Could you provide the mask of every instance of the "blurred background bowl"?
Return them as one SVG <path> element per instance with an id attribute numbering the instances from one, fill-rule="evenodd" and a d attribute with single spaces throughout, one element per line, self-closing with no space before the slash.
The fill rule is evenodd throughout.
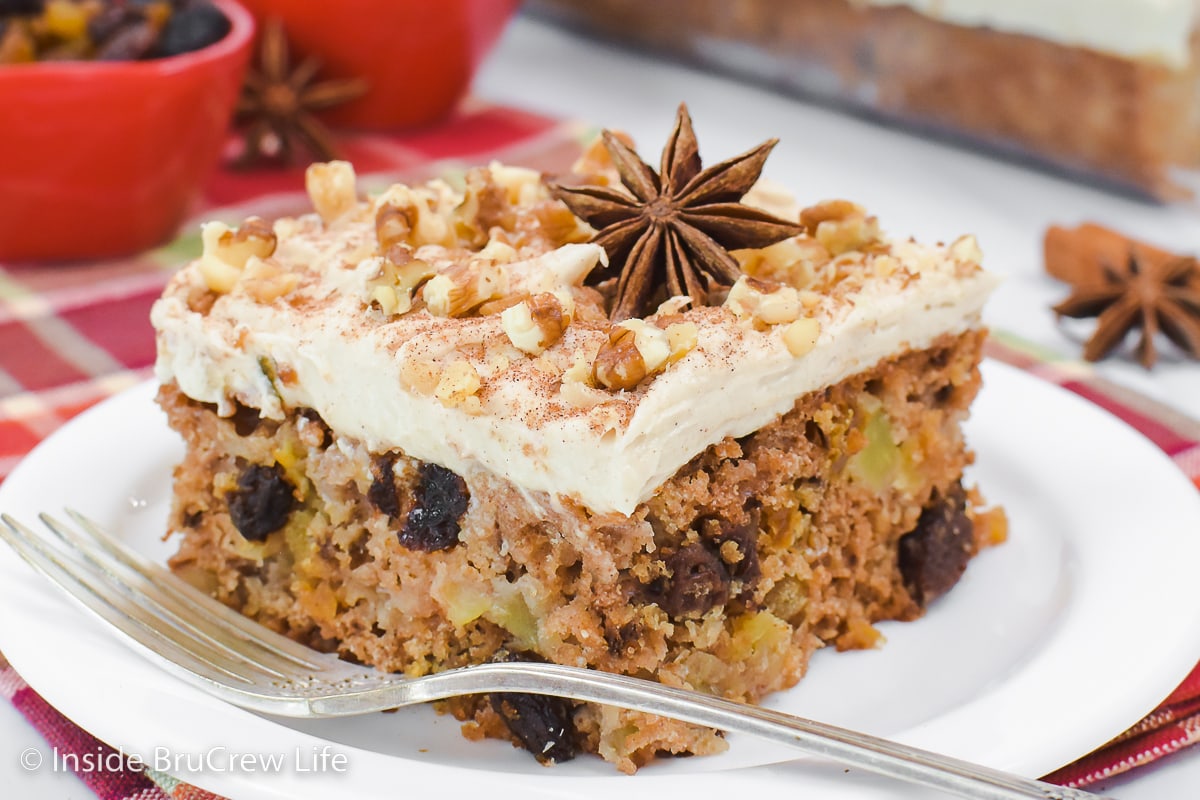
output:
<path id="1" fill-rule="evenodd" d="M 0 66 L 0 107 L 6 110 L 4 124 L 0 125 L 0 259 L 8 261 L 51 261 L 124 255 L 162 243 L 173 235 L 220 157 L 254 38 L 254 21 L 249 12 L 232 0 L 211 0 L 230 19 L 231 31 L 217 43 L 196 51 L 154 60 L 46 62 Z"/>
<path id="2" fill-rule="evenodd" d="M 321 60 L 321 78 L 365 78 L 369 87 L 365 95 L 319 115 L 332 126 L 374 129 L 419 126 L 448 116 L 465 94 L 477 66 L 491 48 L 519 4 L 517 0 L 343 0 L 335 4 L 322 0 L 243 0 L 261 22 L 279 18 L 283 23 L 296 60 L 311 54 Z"/>

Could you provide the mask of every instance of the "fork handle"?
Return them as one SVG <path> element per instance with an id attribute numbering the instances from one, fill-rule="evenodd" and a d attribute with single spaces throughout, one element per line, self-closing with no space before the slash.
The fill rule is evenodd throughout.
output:
<path id="1" fill-rule="evenodd" d="M 519 664 L 493 663 L 440 673 L 415 681 L 399 681 L 394 685 L 366 690 L 360 695 L 345 695 L 311 699 L 311 712 L 335 717 L 351 709 L 362 710 L 363 695 L 369 694 L 382 705 L 394 696 L 396 706 L 448 698 L 469 693 L 516 692 L 569 697 L 573 699 L 633 709 L 704 726 L 756 736 L 868 771 L 974 800 L 1111 800 L 1088 792 L 1026 778 L 888 740 L 772 710 L 631 677 L 556 665 L 524 662 Z"/>

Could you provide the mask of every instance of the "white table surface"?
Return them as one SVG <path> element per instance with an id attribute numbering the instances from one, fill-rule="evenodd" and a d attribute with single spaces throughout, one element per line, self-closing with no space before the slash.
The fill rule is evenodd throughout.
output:
<path id="1" fill-rule="evenodd" d="M 557 116 L 572 117 L 628 131 L 655 161 L 680 100 L 689 103 L 705 161 L 713 162 L 742 151 L 773 135 L 781 138 L 764 174 L 797 190 L 803 203 L 839 196 L 862 203 L 879 218 L 885 230 L 929 240 L 950 240 L 967 231 L 978 235 L 989 268 L 1007 277 L 986 311 L 989 323 L 1063 355 L 1079 353 L 1079 331 L 1073 337 L 1057 325 L 1048 307 L 1066 295 L 1066 287 L 1042 275 L 1041 238 L 1048 225 L 1095 221 L 1183 252 L 1200 253 L 1200 204 L 1194 202 L 1163 207 L 1120 197 L 1022 167 L 891 130 L 750 85 L 599 44 L 522 17 L 513 24 L 475 82 L 481 97 Z M 27 748 L 45 748 L 44 742 L 8 703 L 0 703 L 0 797 L 24 800 L 90 799 L 94 796 L 73 775 L 23 771 L 19 755 Z M 1169 354 L 1149 373 L 1130 360 L 1109 360 L 1097 366 L 1103 376 L 1144 393 L 1200 419 L 1200 365 Z M 1105 792 L 1122 800 L 1157 800 L 1195 796 L 1200 785 L 1200 750 L 1187 751 L 1102 786 Z"/>

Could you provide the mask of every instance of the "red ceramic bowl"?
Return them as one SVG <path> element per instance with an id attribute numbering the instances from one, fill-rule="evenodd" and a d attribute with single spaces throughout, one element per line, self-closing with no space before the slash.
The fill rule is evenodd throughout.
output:
<path id="1" fill-rule="evenodd" d="M 231 30 L 221 41 L 197 51 L 157 60 L 118 62 L 49 62 L 0 66 L 0 108 L 6 109 L 0 129 L 0 261 L 93 259 L 127 254 L 161 243 L 174 233 L 220 157 L 255 33 L 252 15 L 232 0 L 212 0 L 231 21 Z"/>
<path id="2" fill-rule="evenodd" d="M 365 96 L 324 113 L 321 117 L 332 125 L 374 129 L 415 126 L 435 121 L 449 114 L 466 92 L 476 67 L 494 43 L 517 6 L 519 0 L 343 0 L 335 4 L 325 0 L 242 0 L 261 21 L 282 19 L 294 52 L 318 57 L 322 64 L 321 76 L 331 78 L 362 77 L 369 83 Z"/>

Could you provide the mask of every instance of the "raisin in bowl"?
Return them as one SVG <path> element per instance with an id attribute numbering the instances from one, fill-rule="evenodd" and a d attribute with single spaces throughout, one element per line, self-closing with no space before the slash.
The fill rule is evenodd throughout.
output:
<path id="1" fill-rule="evenodd" d="M 175 233 L 220 157 L 252 45 L 255 24 L 249 12 L 232 0 L 209 0 L 228 22 L 228 31 L 212 44 L 184 52 L 188 43 L 156 42 L 160 52 L 131 54 L 128 59 L 38 60 L 0 66 L 0 108 L 6 109 L 4 125 L 0 125 L 0 262 L 52 262 L 113 257 L 131 254 L 164 242 Z"/>

